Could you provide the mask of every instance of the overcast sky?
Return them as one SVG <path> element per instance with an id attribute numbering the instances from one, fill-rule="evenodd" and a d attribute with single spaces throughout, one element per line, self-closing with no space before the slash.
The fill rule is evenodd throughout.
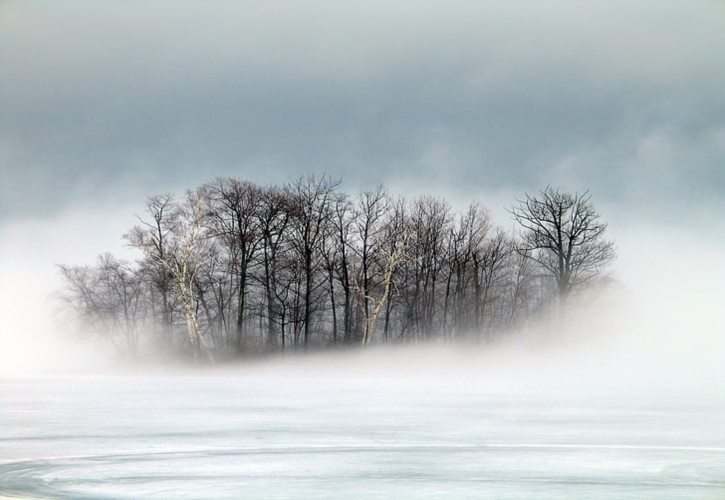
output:
<path id="1" fill-rule="evenodd" d="M 257 1 L 225 2 L 134 1 L 112 2 L 3 1 L 0 13 L 0 221 L 51 216 L 74 205 L 109 199 L 142 200 L 144 195 L 187 187 L 219 175 L 238 175 L 262 182 L 280 182 L 304 173 L 326 172 L 343 179 L 350 188 L 382 182 L 404 192 L 442 192 L 472 199 L 482 193 L 518 193 L 552 184 L 568 189 L 590 189 L 601 203 L 653 213 L 723 200 L 725 184 L 725 1 L 430 1 Z"/>
<path id="2" fill-rule="evenodd" d="M 510 225 L 503 208 L 523 193 L 552 184 L 568 190 L 590 189 L 619 249 L 614 275 L 635 289 L 652 318 L 656 344 L 668 328 L 684 332 L 689 346 L 692 326 L 706 321 L 720 347 L 702 351 L 723 353 L 721 302 L 725 273 L 722 263 L 725 213 L 725 0 L 486 1 L 482 0 L 248 1 L 0 1 L 0 276 L 0 367 L 41 359 L 60 359 L 57 353 L 78 349 L 58 340 L 55 263 L 88 264 L 102 251 L 129 252 L 121 239 L 148 194 L 182 190 L 219 175 L 236 175 L 266 184 L 316 172 L 343 178 L 350 191 L 382 182 L 398 193 L 442 193 L 457 205 L 476 198 Z M 677 322 L 673 310 L 685 314 Z"/>

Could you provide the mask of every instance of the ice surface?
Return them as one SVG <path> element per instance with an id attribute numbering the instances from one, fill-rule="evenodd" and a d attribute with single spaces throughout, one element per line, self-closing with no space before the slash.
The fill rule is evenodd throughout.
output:
<path id="1" fill-rule="evenodd" d="M 489 391 L 482 385 L 430 379 L 358 377 L 340 379 L 315 373 L 308 376 L 298 373 L 293 376 L 244 375 L 144 376 L 72 376 L 7 378 L 0 382 L 0 495 L 70 498 L 239 498 L 337 498 L 341 497 L 452 498 L 725 498 L 725 412 L 722 407 L 657 399 L 587 395 L 554 395 L 523 390 Z"/>

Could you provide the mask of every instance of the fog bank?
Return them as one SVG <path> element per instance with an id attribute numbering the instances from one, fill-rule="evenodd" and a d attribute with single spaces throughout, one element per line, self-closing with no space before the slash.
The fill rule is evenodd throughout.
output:
<path id="1" fill-rule="evenodd" d="M 725 327 L 720 302 L 725 293 L 725 275 L 720 242 L 693 228 L 648 226 L 629 221 L 611 227 L 619 255 L 608 287 L 583 293 L 571 303 L 571 310 L 561 325 L 551 316 L 506 334 L 494 344 L 459 345 L 455 344 L 408 345 L 256 359 L 218 367 L 190 368 L 188 373 L 255 377 L 354 379 L 373 380 L 454 380 L 462 384 L 480 385 L 490 391 L 551 389 L 559 391 L 633 391 L 706 397 L 720 403 L 725 392 L 725 370 L 720 362 L 725 356 Z M 115 360 L 109 351 L 94 339 L 68 335 L 67 320 L 53 294 L 60 284 L 54 262 L 89 263 L 97 253 L 108 250 L 132 258 L 119 237 L 133 221 L 134 206 L 110 210 L 111 216 L 76 209 L 49 220 L 3 225 L 0 270 L 5 277 L 0 304 L 2 327 L 0 341 L 0 364 L 3 376 L 26 374 L 114 373 L 119 374 L 162 373 L 184 375 L 185 369 L 167 363 L 130 365 Z"/>

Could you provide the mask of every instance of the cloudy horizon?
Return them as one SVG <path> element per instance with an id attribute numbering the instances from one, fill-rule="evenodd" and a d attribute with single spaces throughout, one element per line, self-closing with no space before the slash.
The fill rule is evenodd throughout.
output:
<path id="1" fill-rule="evenodd" d="M 725 178 L 725 102 L 720 95 L 725 83 L 725 7 L 717 2 L 552 2 L 524 7 L 516 2 L 371 2 L 344 5 L 328 2 L 250 2 L 185 3 L 174 9 L 169 2 L 77 3 L 5 2 L 0 10 L 0 104 L 4 110 L 0 128 L 0 224 L 16 218 L 46 217 L 75 205 L 125 197 L 135 205 L 147 194 L 183 189 L 217 176 L 234 175 L 265 183 L 319 172 L 342 178 L 353 189 L 382 182 L 402 192 L 448 192 L 457 197 L 476 198 L 482 193 L 523 193 L 551 184 L 574 190 L 590 189 L 600 202 L 655 216 L 665 205 L 691 209 L 705 203 L 721 206 Z"/>

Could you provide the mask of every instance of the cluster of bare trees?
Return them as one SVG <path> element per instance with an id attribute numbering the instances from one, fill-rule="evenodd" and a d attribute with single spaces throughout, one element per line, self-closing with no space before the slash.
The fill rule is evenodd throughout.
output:
<path id="1" fill-rule="evenodd" d="M 486 212 L 475 202 L 459 214 L 443 199 L 425 195 L 410 201 L 390 195 L 383 187 L 350 196 L 328 177 L 309 177 L 281 187 L 267 187 L 232 178 L 218 179 L 188 192 L 180 200 L 166 194 L 149 198 L 139 224 L 123 236 L 129 245 L 140 252 L 134 264 L 104 254 L 94 266 L 60 266 L 66 285 L 63 295 L 86 322 L 127 352 L 161 346 L 212 360 L 215 356 L 325 345 L 401 341 L 435 338 L 490 337 L 513 323 L 524 320 L 555 297 L 566 297 L 575 286 L 594 277 L 613 257 L 612 244 L 601 237 L 605 229 L 586 194 L 568 194 L 549 188 L 518 203 L 510 212 L 521 228 L 513 234 L 493 226 Z"/>

